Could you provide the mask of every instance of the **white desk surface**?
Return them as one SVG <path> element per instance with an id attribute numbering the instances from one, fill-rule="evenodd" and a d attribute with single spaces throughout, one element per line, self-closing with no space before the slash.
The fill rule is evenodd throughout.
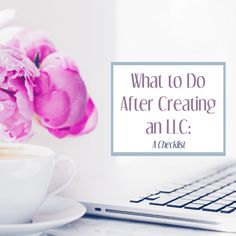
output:
<path id="1" fill-rule="evenodd" d="M 228 236 L 233 234 L 217 232 L 203 230 L 183 228 L 181 227 L 167 226 L 161 225 L 136 222 L 119 220 L 103 218 L 89 217 L 83 217 L 77 221 L 60 228 L 49 231 L 45 236 L 107 236 L 149 236 L 153 235 L 170 236 L 182 236 L 186 235 L 191 236 Z"/>

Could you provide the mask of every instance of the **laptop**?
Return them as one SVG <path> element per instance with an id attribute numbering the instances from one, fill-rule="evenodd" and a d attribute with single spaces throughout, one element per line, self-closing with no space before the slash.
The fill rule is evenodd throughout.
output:
<path id="1" fill-rule="evenodd" d="M 227 160 L 222 162 L 214 167 L 209 167 L 202 173 L 199 168 L 194 175 L 190 175 L 182 181 L 173 181 L 160 185 L 161 180 L 152 182 L 140 181 L 137 179 L 135 191 L 132 185 L 136 182 L 122 181 L 122 176 L 111 175 L 112 172 L 97 176 L 98 180 L 94 179 L 90 186 L 88 185 L 89 190 L 78 197 L 86 207 L 88 215 L 92 215 L 138 221 L 164 224 L 228 232 L 236 232 L 235 218 L 236 216 L 236 161 L 231 161 Z M 122 174 L 118 167 L 116 169 L 117 173 Z M 173 176 L 177 176 L 173 169 Z M 150 167 L 147 171 L 153 171 Z M 171 173 L 170 169 L 165 171 Z M 155 176 L 160 176 L 157 172 Z M 121 164 L 121 167 L 126 166 Z"/>

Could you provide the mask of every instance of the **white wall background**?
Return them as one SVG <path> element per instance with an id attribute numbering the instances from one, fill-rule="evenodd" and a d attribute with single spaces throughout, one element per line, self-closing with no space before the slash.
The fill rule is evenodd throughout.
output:
<path id="1" fill-rule="evenodd" d="M 78 176 L 71 187 L 66 193 L 72 195 L 78 192 L 86 191 L 88 181 L 96 181 L 96 177 L 102 172 L 109 172 L 125 182 L 127 178 L 142 181 L 143 174 L 152 179 L 160 169 L 164 170 L 169 169 L 178 171 L 179 175 L 192 172 L 196 168 L 201 168 L 207 164 L 212 165 L 220 158 L 200 158 L 195 157 L 187 158 L 172 157 L 142 158 L 110 158 L 110 61 L 226 61 L 227 65 L 227 156 L 236 156 L 236 149 L 234 143 L 235 137 L 235 122 L 236 96 L 234 91 L 236 87 L 236 13 L 236 1 L 232 0 L 104 0 L 42 0 L 38 1 L 26 0 L 0 0 L 0 9 L 12 7 L 17 10 L 17 15 L 12 25 L 20 25 L 44 30 L 55 43 L 59 50 L 72 56 L 78 63 L 81 73 L 96 104 L 99 112 L 99 122 L 96 130 L 92 133 L 82 137 L 57 140 L 42 129 L 36 126 L 36 135 L 31 142 L 52 147 L 57 151 L 71 156 L 78 162 Z M 114 164 L 122 169 L 115 173 L 111 171 L 110 164 Z M 170 178 L 166 170 L 163 178 Z"/>
<path id="2" fill-rule="evenodd" d="M 236 113 L 235 93 L 236 85 L 236 29 L 235 25 L 236 21 L 236 1 L 232 0 L 169 0 L 165 1 L 159 0 L 127 0 L 119 0 L 117 5 L 118 13 L 117 33 L 116 38 L 117 43 L 116 52 L 116 58 L 125 61 L 225 61 L 227 74 L 227 92 L 226 96 L 227 102 L 227 156 L 236 156 L 235 140 L 236 126 L 235 127 Z"/>

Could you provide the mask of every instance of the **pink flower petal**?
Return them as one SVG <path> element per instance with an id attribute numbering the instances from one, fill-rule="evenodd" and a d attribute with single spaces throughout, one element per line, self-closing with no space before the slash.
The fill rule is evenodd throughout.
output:
<path id="1" fill-rule="evenodd" d="M 84 116 L 78 123 L 71 127 L 60 128 L 58 129 L 48 128 L 48 131 L 58 138 L 63 138 L 67 136 L 71 136 L 80 135 L 86 134 L 90 132 L 96 127 L 98 115 L 97 111 L 93 102 L 91 98 L 89 98 L 86 106 L 86 110 Z"/>
<path id="2" fill-rule="evenodd" d="M 86 134 L 90 132 L 95 128 L 97 123 L 98 115 L 96 108 L 91 98 L 89 98 L 88 102 L 87 102 L 85 114 L 82 120 L 77 123 L 77 124 L 71 127 L 71 134 L 74 135 L 81 135 Z"/>
<path id="3" fill-rule="evenodd" d="M 16 99 L 17 106 L 20 113 L 26 118 L 32 117 L 33 111 L 33 105 L 26 89 L 27 89 L 25 85 L 23 80 L 21 78 L 17 78 L 9 81 L 8 84 L 15 89 L 16 93 L 14 95 Z M 32 89 L 29 85 L 28 90 L 28 91 L 32 90 Z"/>
<path id="4" fill-rule="evenodd" d="M 3 123 L 12 116 L 13 116 L 16 111 L 17 111 L 17 106 L 14 97 L 11 96 L 5 92 L 1 90 L 0 91 L 0 123 Z"/>
<path id="5" fill-rule="evenodd" d="M 18 51 L 18 50 L 0 45 L 0 67 L 2 72 L 1 76 L 0 93 L 0 131 L 1 137 L 5 139 L 5 141 L 23 141 L 31 136 L 31 131 L 33 111 L 33 88 L 35 77 L 37 77 L 39 72 L 35 66 L 25 55 Z"/>
<path id="6" fill-rule="evenodd" d="M 67 119 L 70 111 L 69 108 L 69 98 L 67 94 L 62 90 L 52 90 L 47 93 L 42 95 L 36 99 L 35 100 L 34 106 L 35 110 L 39 116 L 40 116 L 42 125 L 46 126 L 47 127 L 52 127 L 59 126 L 64 123 Z"/>
<path id="7" fill-rule="evenodd" d="M 42 31 L 36 30 L 26 29 L 22 29 L 13 35 L 12 39 L 7 43 L 8 46 L 16 48 L 24 53 L 32 62 L 36 62 L 38 59 L 37 64 L 41 64 L 42 61 L 50 54 L 56 51 L 56 50 L 53 44 L 46 36 Z"/>

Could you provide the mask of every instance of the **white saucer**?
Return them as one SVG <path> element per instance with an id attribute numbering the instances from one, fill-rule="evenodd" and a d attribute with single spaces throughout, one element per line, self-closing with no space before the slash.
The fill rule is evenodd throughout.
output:
<path id="1" fill-rule="evenodd" d="M 14 224 L 0 225 L 0 236 L 34 236 L 39 235 L 47 230 L 58 227 L 78 219 L 84 215 L 86 211 L 85 207 L 81 204 L 73 200 L 68 199 L 54 196 L 47 199 L 39 209 L 37 213 L 34 217 L 32 223 L 20 224 Z"/>

